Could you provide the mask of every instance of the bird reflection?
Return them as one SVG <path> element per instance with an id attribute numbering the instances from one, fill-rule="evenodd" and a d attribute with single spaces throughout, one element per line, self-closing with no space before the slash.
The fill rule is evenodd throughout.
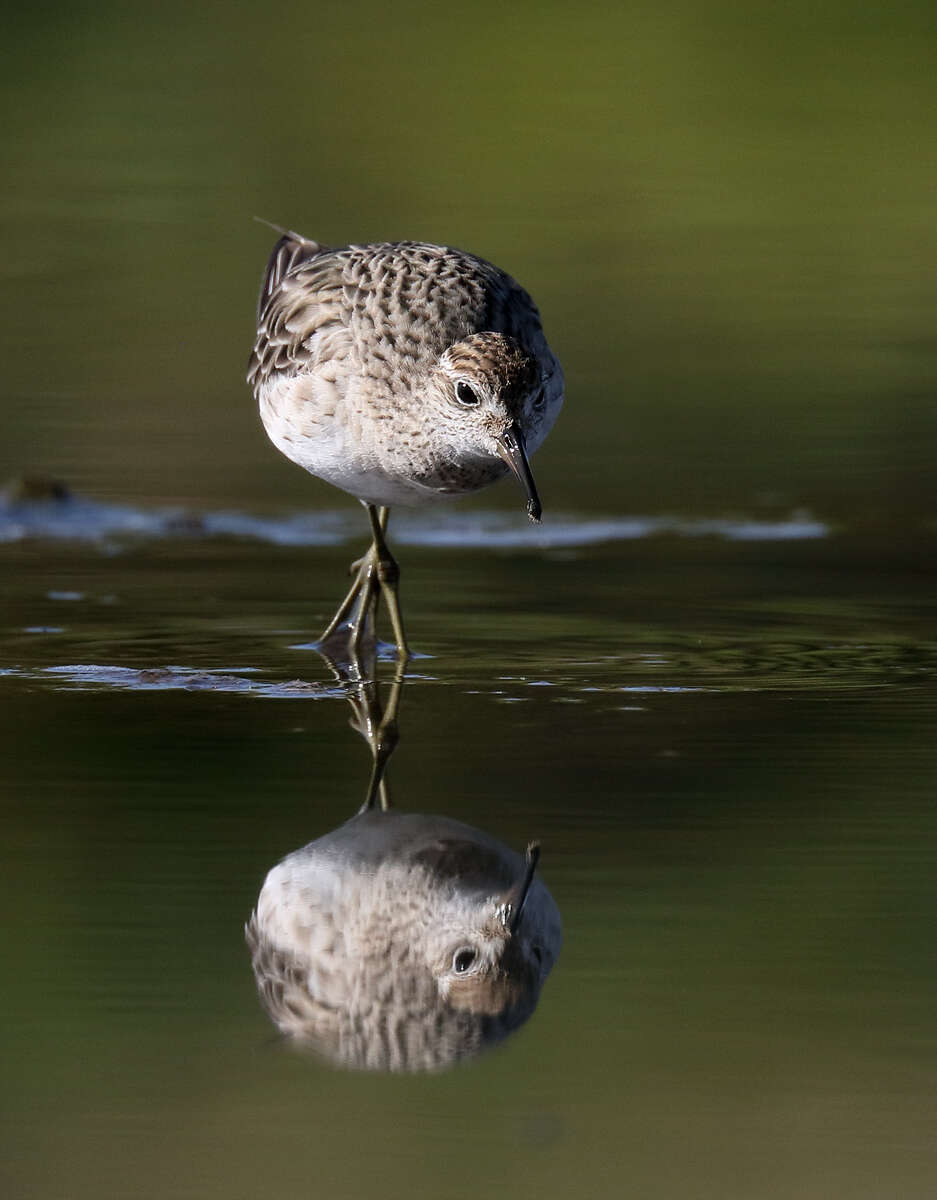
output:
<path id="1" fill-rule="evenodd" d="M 558 957 L 561 941 L 560 914 L 545 885 L 535 875 L 540 848 L 532 842 L 523 856 L 483 831 L 448 817 L 398 812 L 390 807 L 386 777 L 387 760 L 396 742 L 396 719 L 403 679 L 397 674 L 385 709 L 374 676 L 351 689 L 355 727 L 371 744 L 374 765 L 362 809 L 345 824 L 288 856 L 268 873 L 246 932 L 260 999 L 283 1036 L 342 1067 L 388 1071 L 433 1071 L 477 1055 L 521 1026 L 535 1010 L 542 985 Z"/>

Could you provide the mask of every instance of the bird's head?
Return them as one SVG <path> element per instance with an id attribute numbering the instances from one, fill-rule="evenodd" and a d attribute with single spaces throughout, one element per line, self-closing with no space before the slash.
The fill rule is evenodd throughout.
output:
<path id="1" fill-rule="evenodd" d="M 532 521 L 539 521 L 542 509 L 527 455 L 534 453 L 547 435 L 563 401 L 563 377 L 559 365 L 551 354 L 545 370 L 544 360 L 526 352 L 516 340 L 501 333 L 490 331 L 474 334 L 450 346 L 439 359 L 434 381 L 439 403 L 437 409 L 438 419 L 457 458 L 501 461 L 517 478 L 527 494 L 527 511 Z"/>
<path id="2" fill-rule="evenodd" d="M 543 982 L 552 967 L 559 949 L 559 915 L 543 884 L 534 884 L 534 874 L 540 851 L 534 843 L 528 848 L 525 871 L 504 889 L 483 897 L 465 892 L 455 896 L 440 919 L 430 945 L 430 966 L 440 995 L 452 1008 L 495 1017 L 510 1017 L 533 1008 Z"/>

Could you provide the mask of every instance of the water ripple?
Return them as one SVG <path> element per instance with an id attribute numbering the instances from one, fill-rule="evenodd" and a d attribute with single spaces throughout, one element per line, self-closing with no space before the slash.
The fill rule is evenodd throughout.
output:
<path id="1" fill-rule="evenodd" d="M 353 508 L 267 516 L 226 510 L 202 512 L 174 508 L 149 510 L 126 505 L 100 502 L 66 493 L 49 498 L 27 499 L 0 495 L 0 544 L 37 539 L 97 543 L 102 549 L 119 550 L 124 544 L 153 539 L 192 539 L 228 537 L 290 547 L 337 545 L 361 537 L 365 527 L 361 514 Z M 665 536 L 688 538 L 709 537 L 732 541 L 771 542 L 825 538 L 831 531 L 829 525 L 805 512 L 795 512 L 783 520 L 760 520 L 745 516 L 733 518 L 687 518 L 676 516 L 581 516 L 555 513 L 542 526 L 529 525 L 521 514 L 483 511 L 456 512 L 436 508 L 431 515 L 394 513 L 394 540 L 396 544 L 458 548 L 571 548 Z"/>
<path id="2" fill-rule="evenodd" d="M 178 666 L 141 669 L 99 664 L 74 664 L 47 667 L 21 673 L 26 677 L 59 679 L 66 683 L 86 687 L 110 687 L 132 691 L 174 690 L 203 691 L 218 693 L 240 693 L 269 698 L 331 698 L 345 696 L 347 689 L 344 685 L 329 685 L 296 679 L 289 681 L 266 682 L 243 676 L 252 672 L 250 668 L 238 668 L 239 673 L 200 670 Z M 12 669 L 5 674 L 16 674 Z"/>

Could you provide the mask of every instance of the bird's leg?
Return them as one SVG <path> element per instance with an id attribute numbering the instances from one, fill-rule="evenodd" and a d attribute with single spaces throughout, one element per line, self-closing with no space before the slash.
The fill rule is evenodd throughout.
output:
<path id="1" fill-rule="evenodd" d="M 369 504 L 367 508 L 372 531 L 372 550 L 377 578 L 382 592 L 385 597 L 399 655 L 405 660 L 409 655 L 398 596 L 399 568 L 386 544 L 385 535 L 389 509 L 385 506 L 379 509 Z"/>
<path id="2" fill-rule="evenodd" d="M 372 543 L 365 555 L 351 565 L 357 576 L 338 610 L 319 640 L 323 644 L 335 639 L 342 626 L 347 626 L 350 644 L 356 655 L 360 652 L 371 621 L 376 631 L 377 612 L 380 594 L 385 595 L 398 653 L 398 665 L 409 657 L 398 594 L 399 568 L 388 548 L 385 537 L 389 509 L 366 504 L 372 531 Z"/>
<path id="3" fill-rule="evenodd" d="M 353 610 L 363 591 L 368 592 L 372 587 L 373 569 L 369 554 L 362 560 L 356 578 L 332 619 L 319 638 L 319 643 L 326 643 L 335 637 L 338 630 L 348 621 L 349 615 Z"/>
<path id="4" fill-rule="evenodd" d="M 377 640 L 377 610 L 380 591 L 372 546 L 368 552 L 363 569 L 365 581 L 354 604 L 354 614 L 348 623 L 349 631 L 349 642 L 356 656 L 360 655 L 370 629 L 371 638 L 376 648 Z"/>
<path id="5" fill-rule="evenodd" d="M 373 541 L 372 545 L 366 553 L 351 563 L 349 567 L 349 575 L 356 575 L 368 560 L 370 554 L 373 547 Z M 386 533 L 387 524 L 389 513 L 389 508 L 385 506 L 378 509 L 381 525 L 382 533 Z M 367 508 L 368 506 L 366 502 L 362 502 Z"/>
<path id="6" fill-rule="evenodd" d="M 320 638 L 320 644 L 334 638 L 338 630 L 347 623 L 356 651 L 360 648 L 366 627 L 368 611 L 377 597 L 378 587 L 375 550 L 372 542 L 367 552 L 353 563 L 350 569 L 355 575 L 354 581 L 334 616 Z M 386 526 L 386 514 L 383 521 Z"/>

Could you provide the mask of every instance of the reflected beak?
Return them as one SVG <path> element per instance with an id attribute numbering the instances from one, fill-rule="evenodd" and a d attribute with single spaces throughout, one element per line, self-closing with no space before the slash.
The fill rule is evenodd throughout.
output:
<path id="1" fill-rule="evenodd" d="M 499 454 L 522 485 L 528 497 L 527 513 L 532 522 L 539 522 L 542 514 L 542 508 L 530 468 L 521 431 L 518 425 L 515 421 L 496 439 Z"/>
<path id="2" fill-rule="evenodd" d="M 508 926 L 511 935 L 515 934 L 520 924 L 527 897 L 533 880 L 540 854 L 540 847 L 538 842 L 532 842 L 527 846 L 526 857 L 526 870 L 518 888 L 512 895 L 510 902 L 512 911 Z"/>

